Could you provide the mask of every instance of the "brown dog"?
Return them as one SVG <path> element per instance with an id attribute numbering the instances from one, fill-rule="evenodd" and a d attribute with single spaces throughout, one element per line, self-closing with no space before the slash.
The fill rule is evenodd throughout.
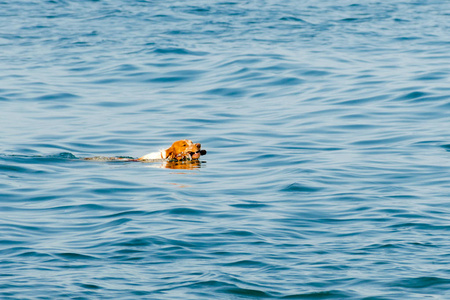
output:
<path id="1" fill-rule="evenodd" d="M 138 161 L 153 160 L 160 160 L 162 159 L 171 161 L 190 160 L 198 160 L 199 156 L 207 154 L 206 150 L 201 150 L 201 143 L 194 143 L 190 140 L 180 140 L 173 143 L 172 146 L 167 149 L 147 154 L 137 159 Z"/>
<path id="2" fill-rule="evenodd" d="M 147 154 L 141 157 L 136 159 L 131 157 L 101 157 L 103 156 L 96 157 L 84 158 L 85 160 L 106 161 L 148 161 L 161 161 L 161 160 L 169 162 L 186 161 L 198 161 L 201 155 L 206 155 L 207 151 L 202 149 L 200 143 L 194 143 L 190 140 L 180 140 L 173 143 L 172 146 L 164 150 Z"/>

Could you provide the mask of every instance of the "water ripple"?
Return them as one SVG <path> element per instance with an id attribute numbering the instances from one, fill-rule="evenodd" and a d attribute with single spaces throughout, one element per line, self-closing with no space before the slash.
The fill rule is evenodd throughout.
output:
<path id="1" fill-rule="evenodd" d="M 0 299 L 101 299 L 105 298 L 124 299 L 400 299 L 449 298 L 448 253 L 450 170 L 448 35 L 448 4 L 441 1 L 348 3 L 344 1 L 297 2 L 293 1 L 232 1 L 158 2 L 138 1 L 2 1 L 0 24 L 1 110 L 0 179 Z M 168 147 L 176 140 L 186 138 L 202 143 L 208 154 L 197 164 L 174 164 L 83 160 L 87 157 L 136 157 Z"/>

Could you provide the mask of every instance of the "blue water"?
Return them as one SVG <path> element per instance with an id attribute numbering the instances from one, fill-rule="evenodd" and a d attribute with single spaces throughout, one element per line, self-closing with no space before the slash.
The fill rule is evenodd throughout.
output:
<path id="1" fill-rule="evenodd" d="M 33 0 L 2 0 L 0 6 L 0 299 L 444 299 L 450 299 L 450 2 L 442 0 L 416 1 L 293 1 L 257 1 Z M 156 163 L 88 161 L 79 158 L 95 156 L 139 156 L 170 146 L 173 141 L 184 138 L 199 142 L 208 153 L 200 163 L 168 166 Z"/>

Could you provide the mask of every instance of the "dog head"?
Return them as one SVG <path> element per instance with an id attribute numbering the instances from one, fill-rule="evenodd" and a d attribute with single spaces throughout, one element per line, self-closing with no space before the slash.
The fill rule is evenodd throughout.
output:
<path id="1" fill-rule="evenodd" d="M 202 155 L 206 155 L 206 150 L 201 150 L 201 143 L 194 143 L 190 140 L 180 140 L 173 143 L 171 147 L 166 150 L 166 159 L 173 160 L 196 160 Z"/>

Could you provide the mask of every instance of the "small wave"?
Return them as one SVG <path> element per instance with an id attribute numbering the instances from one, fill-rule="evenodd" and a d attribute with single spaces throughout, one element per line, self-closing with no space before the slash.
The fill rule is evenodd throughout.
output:
<path id="1" fill-rule="evenodd" d="M 54 254 L 57 256 L 64 259 L 65 260 L 73 262 L 73 261 L 84 260 L 95 260 L 100 259 L 92 255 L 89 255 L 72 252 L 68 252 L 64 253 L 60 253 Z"/>
<path id="2" fill-rule="evenodd" d="M 283 299 L 349 299 L 353 298 L 354 295 L 350 293 L 338 290 L 324 290 L 326 291 L 321 291 L 307 292 L 300 294 L 295 294 L 282 297 L 280 298 Z"/>
<path id="3" fill-rule="evenodd" d="M 279 85 L 283 86 L 294 85 L 299 85 L 303 83 L 304 81 L 298 78 L 294 77 L 289 77 L 285 78 L 281 78 L 271 82 L 270 85 Z"/>
<path id="4" fill-rule="evenodd" d="M 204 56 L 208 54 L 208 52 L 198 51 L 194 51 L 182 48 L 158 48 L 154 50 L 154 53 L 159 54 L 168 54 L 187 55 L 200 56 Z"/>
<path id="5" fill-rule="evenodd" d="M 237 88 L 216 88 L 214 89 L 208 90 L 205 92 L 206 94 L 222 96 L 231 97 L 241 97 L 245 96 L 246 92 L 245 89 Z"/>
<path id="6" fill-rule="evenodd" d="M 69 152 L 64 152 L 57 154 L 48 156 L 49 158 L 53 158 L 68 159 L 77 159 L 77 157 L 71 153 Z"/>
<path id="7" fill-rule="evenodd" d="M 356 23 L 369 22 L 373 20 L 373 18 L 355 18 L 349 17 L 351 18 L 345 18 L 340 20 L 341 22 L 350 23 Z"/>
<path id="8" fill-rule="evenodd" d="M 80 96 L 70 93 L 54 93 L 52 94 L 48 94 L 34 98 L 33 100 L 42 101 L 67 101 L 74 100 L 78 98 L 80 98 Z"/>
<path id="9" fill-rule="evenodd" d="M 205 211 L 184 207 L 182 208 L 174 208 L 167 211 L 168 214 L 173 215 L 196 215 L 198 216 L 205 215 Z"/>
<path id="10" fill-rule="evenodd" d="M 419 91 L 414 91 L 399 97 L 395 100 L 416 100 L 422 98 L 423 98 L 430 95 L 430 94 L 425 92 Z"/>
<path id="11" fill-rule="evenodd" d="M 414 80 L 421 81 L 428 81 L 441 80 L 447 77 L 449 75 L 445 72 L 439 71 L 435 71 L 433 72 L 429 72 L 418 76 L 414 78 Z"/>
<path id="12" fill-rule="evenodd" d="M 98 285 L 93 284 L 79 283 L 77 285 L 84 289 L 91 290 L 95 290 L 102 289 L 102 287 Z"/>
<path id="13" fill-rule="evenodd" d="M 26 173 L 31 171 L 30 169 L 18 166 L 4 165 L 0 165 L 0 171 L 9 172 L 22 173 Z"/>
<path id="14" fill-rule="evenodd" d="M 309 23 L 304 20 L 300 18 L 290 16 L 288 17 L 281 17 L 280 20 L 281 21 L 295 22 L 309 24 Z"/>
<path id="15" fill-rule="evenodd" d="M 282 191 L 289 192 L 305 192 L 303 193 L 316 192 L 321 191 L 322 189 L 321 187 L 311 186 L 298 183 L 294 183 L 282 189 Z"/>
<path id="16" fill-rule="evenodd" d="M 146 82 L 160 83 L 164 83 L 183 82 L 187 82 L 192 81 L 195 79 L 189 76 L 171 76 L 169 77 L 158 77 L 146 80 Z"/>
<path id="17" fill-rule="evenodd" d="M 421 289 L 433 287 L 442 287 L 443 290 L 447 290 L 448 286 L 450 286 L 450 279 L 446 278 L 427 276 L 423 276 L 419 277 L 407 278 L 399 280 L 398 280 L 392 283 L 392 286 L 407 288 L 416 289 Z"/>
<path id="18" fill-rule="evenodd" d="M 446 145 L 441 145 L 441 147 L 447 151 L 449 151 L 450 153 L 450 144 L 444 144 Z"/>
<path id="19" fill-rule="evenodd" d="M 227 294 L 238 296 L 252 297 L 263 298 L 273 298 L 270 294 L 260 290 L 254 289 L 245 288 L 237 287 L 233 287 L 231 288 L 224 288 L 220 289 L 222 293 L 223 292 Z"/>

